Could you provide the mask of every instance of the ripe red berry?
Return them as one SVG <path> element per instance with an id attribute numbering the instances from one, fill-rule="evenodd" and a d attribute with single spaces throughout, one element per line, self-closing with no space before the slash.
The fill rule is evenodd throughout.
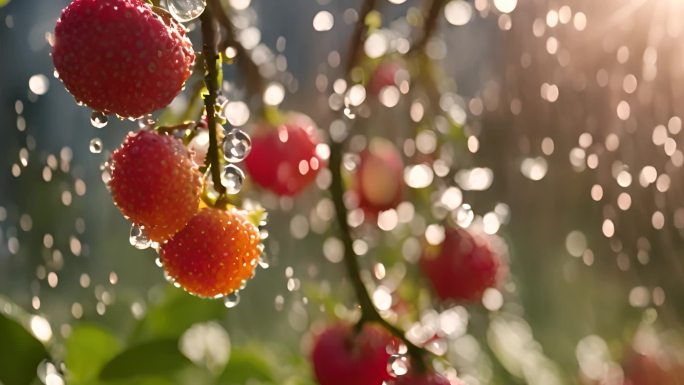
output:
<path id="1" fill-rule="evenodd" d="M 420 260 L 420 265 L 430 281 L 438 297 L 442 300 L 454 300 L 479 301 L 485 289 L 496 286 L 503 275 L 503 262 L 498 254 L 483 235 L 475 235 L 467 230 L 458 228 L 447 228 L 445 232 L 445 238 L 441 245 L 437 246 L 427 245 Z"/>
<path id="2" fill-rule="evenodd" d="M 125 117 L 139 117 L 166 106 L 180 92 L 185 80 L 189 77 L 195 57 L 191 42 L 186 35 L 185 28 L 167 15 L 161 16 L 155 13 L 149 5 L 141 0 L 75 0 L 64 9 L 55 29 L 55 38 L 52 54 L 55 67 L 65 86 L 76 99 L 93 109 L 107 114 L 112 113 Z"/>
<path id="3" fill-rule="evenodd" d="M 452 382 L 448 379 L 438 374 L 434 373 L 426 373 L 422 374 L 414 373 L 410 373 L 398 377 L 394 380 L 393 385 L 464 385 L 464 383 L 457 379 L 456 382 Z"/>
<path id="4" fill-rule="evenodd" d="M 368 86 L 369 92 L 374 95 L 379 95 L 384 87 L 393 86 L 398 86 L 400 79 L 398 79 L 399 75 L 403 69 L 403 67 L 399 62 L 393 61 L 385 61 L 380 63 L 371 76 Z M 408 78 L 408 73 L 406 73 L 406 77 Z"/>
<path id="5" fill-rule="evenodd" d="M 363 151 L 360 156 L 360 161 L 356 177 L 355 189 L 359 198 L 359 206 L 371 215 L 396 207 L 402 199 L 404 182 L 403 181 L 403 162 L 400 154 L 392 143 L 385 139 L 375 138 L 371 142 L 367 150 Z"/>
<path id="6" fill-rule="evenodd" d="M 252 149 L 246 159 L 246 168 L 254 181 L 261 186 L 281 196 L 293 196 L 297 194 L 314 181 L 319 170 L 324 167 L 324 161 L 316 152 L 317 140 L 314 135 L 316 129 L 309 119 L 295 118 L 277 127 L 267 125 L 259 127 L 252 138 Z"/>
<path id="7" fill-rule="evenodd" d="M 312 356 L 314 371 L 320 385 L 380 385 L 391 378 L 387 370 L 388 361 L 391 355 L 387 352 L 387 346 L 397 341 L 384 329 L 376 325 L 365 324 L 358 335 L 352 326 L 340 323 L 329 327 L 318 336 L 314 345 Z"/>
<path id="8" fill-rule="evenodd" d="M 260 239 L 257 227 L 250 222 L 244 212 L 234 209 L 225 210 L 214 208 L 204 208 L 197 213 L 182 230 L 160 248 L 160 255 L 164 270 L 168 276 L 190 293 L 198 296 L 212 298 L 224 296 L 236 291 L 252 276 L 260 254 Z"/>
<path id="9" fill-rule="evenodd" d="M 624 364 L 625 378 L 624 385 L 675 385 L 684 382 L 684 368 L 668 357 L 661 357 L 663 362 L 659 362 L 658 357 L 632 352 Z"/>
<path id="10" fill-rule="evenodd" d="M 201 189 L 201 175 L 190 157 L 188 152 L 179 139 L 145 130 L 134 133 L 129 133 L 121 147 L 113 153 L 111 164 L 111 179 L 109 184 L 114 202 L 125 216 L 134 223 L 145 227 L 151 239 L 158 242 L 164 241 L 180 230 L 197 211 Z"/>

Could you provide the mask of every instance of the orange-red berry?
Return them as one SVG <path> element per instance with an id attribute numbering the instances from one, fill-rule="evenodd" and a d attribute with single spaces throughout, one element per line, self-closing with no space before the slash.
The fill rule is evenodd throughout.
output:
<path id="1" fill-rule="evenodd" d="M 161 247 L 160 256 L 166 274 L 188 292 L 198 296 L 212 298 L 225 296 L 239 289 L 252 276 L 260 254 L 260 239 L 257 227 L 250 222 L 244 212 L 236 209 L 223 210 L 216 208 L 203 208 L 193 217 L 183 229 Z"/>

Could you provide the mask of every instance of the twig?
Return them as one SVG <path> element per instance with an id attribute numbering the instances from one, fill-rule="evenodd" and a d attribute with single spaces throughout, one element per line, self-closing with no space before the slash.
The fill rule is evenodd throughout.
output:
<path id="1" fill-rule="evenodd" d="M 358 329 L 366 322 L 377 322 L 398 338 L 405 344 L 418 371 L 425 371 L 424 356 L 427 352 L 407 339 L 404 332 L 384 319 L 375 307 L 361 278 L 359 265 L 353 249 L 353 242 L 350 229 L 347 222 L 348 212 L 343 199 L 344 191 L 343 180 L 341 172 L 342 154 L 345 141 L 336 142 L 330 138 L 329 143 L 330 150 L 329 167 L 332 178 L 330 190 L 336 213 L 337 220 L 343 244 L 343 258 L 347 271 L 361 308 L 361 318 L 357 325 Z M 362 6 L 357 25 L 353 35 L 346 65 L 348 79 L 352 71 L 359 63 L 362 57 L 362 51 L 366 27 L 365 20 L 370 12 L 375 8 L 376 0 L 365 0 Z"/>
<path id="2" fill-rule="evenodd" d="M 221 4 L 220 0 L 209 0 L 209 4 L 213 9 L 216 19 L 219 23 L 226 34 L 224 39 L 219 45 L 221 52 L 229 47 L 233 47 L 236 51 L 237 55 L 237 61 L 241 68 L 241 70 L 246 79 L 248 88 L 252 94 L 261 96 L 265 89 L 265 85 L 264 80 L 260 74 L 259 67 L 252 59 L 247 49 L 236 39 L 235 28 L 225 9 Z"/>
<path id="3" fill-rule="evenodd" d="M 218 46 L 218 25 L 214 18 L 211 5 L 208 5 L 200 17 L 203 42 L 203 54 L 205 61 L 206 68 L 205 77 L 205 83 L 208 93 L 203 100 L 206 108 L 209 137 L 209 146 L 208 153 L 205 165 L 210 168 L 211 175 L 215 190 L 222 196 L 226 190 L 221 181 L 221 174 L 216 126 L 216 110 L 215 106 L 219 88 L 218 81 L 218 74 L 217 65 L 219 61 Z"/>
<path id="4" fill-rule="evenodd" d="M 424 24 L 423 33 L 419 40 L 414 43 L 410 49 L 409 54 L 414 53 L 422 52 L 425 48 L 430 39 L 436 31 L 439 19 L 439 16 L 447 1 L 448 0 L 426 0 L 431 4 L 427 8 Z"/>

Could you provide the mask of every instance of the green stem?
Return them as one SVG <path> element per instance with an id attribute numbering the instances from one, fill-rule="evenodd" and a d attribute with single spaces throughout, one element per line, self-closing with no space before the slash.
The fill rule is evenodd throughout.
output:
<path id="1" fill-rule="evenodd" d="M 343 260 L 361 309 L 361 317 L 357 325 L 358 331 L 365 322 L 377 322 L 402 341 L 406 345 L 416 369 L 420 372 L 424 372 L 426 368 L 424 357 L 427 352 L 407 339 L 404 332 L 384 319 L 375 307 L 360 275 L 360 267 L 356 256 L 353 250 L 353 241 L 350 228 L 347 222 L 348 212 L 343 199 L 344 191 L 342 172 L 342 155 L 345 141 L 337 142 L 331 139 L 328 144 L 330 149 L 329 168 L 331 172 L 332 180 L 329 190 L 331 194 L 336 213 L 336 217 L 343 245 Z M 363 53 L 362 49 L 366 30 L 365 20 L 370 12 L 375 8 L 376 0 L 365 0 L 361 9 L 358 22 L 351 41 L 351 45 L 348 55 L 346 66 L 348 79 L 353 69 L 359 64 Z"/>
<path id="2" fill-rule="evenodd" d="M 218 143 L 216 129 L 216 110 L 215 106 L 219 89 L 218 80 L 218 71 L 217 66 L 219 62 L 218 45 L 218 25 L 213 16 L 211 6 L 207 7 L 200 17 L 203 42 L 203 54 L 205 62 L 205 83 L 208 93 L 203 100 L 206 108 L 209 137 L 209 148 L 205 165 L 210 168 L 211 176 L 215 189 L 220 195 L 224 195 L 226 189 L 221 183 L 221 172 Z"/>

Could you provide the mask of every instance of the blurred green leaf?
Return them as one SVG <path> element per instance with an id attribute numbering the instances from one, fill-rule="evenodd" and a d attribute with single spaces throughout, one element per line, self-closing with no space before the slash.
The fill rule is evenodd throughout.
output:
<path id="1" fill-rule="evenodd" d="M 0 313 L 0 383 L 7 385 L 26 385 L 31 383 L 36 376 L 36 369 L 40 362 L 49 357 L 43 344 L 39 341 L 19 323 Z"/>
<path id="2" fill-rule="evenodd" d="M 10 0 L 0 0 L 0 7 L 2 7 L 8 4 Z"/>
<path id="3" fill-rule="evenodd" d="M 154 376 L 165 376 L 171 374 L 175 371 L 192 364 L 178 349 L 178 339 L 169 339 L 157 340 L 149 342 L 127 349 L 107 363 L 100 373 L 101 380 L 129 380 L 137 377 Z"/>
<path id="4" fill-rule="evenodd" d="M 219 319 L 225 316 L 226 310 L 222 301 L 218 300 L 203 299 L 195 297 L 175 288 L 170 288 L 166 299 L 159 304 L 150 308 L 146 316 L 138 325 L 133 337 L 134 340 L 143 340 L 152 338 L 173 337 L 179 337 L 187 329 L 192 325 L 196 323 Z"/>
<path id="5" fill-rule="evenodd" d="M 75 327 L 65 344 L 66 352 L 65 363 L 68 369 L 69 379 L 70 382 L 81 382 L 90 380 L 96 377 L 102 367 L 118 353 L 121 349 L 121 344 L 119 340 L 106 330 L 98 326 L 94 325 L 82 324 Z"/>
<path id="6" fill-rule="evenodd" d="M 236 348 L 235 346 L 231 352 L 231 356 L 228 364 L 219 379 L 218 383 L 222 385 L 241 385 L 250 380 L 255 380 L 268 383 L 277 383 L 270 363 L 265 358 L 265 354 L 259 351 L 255 348 Z"/>

